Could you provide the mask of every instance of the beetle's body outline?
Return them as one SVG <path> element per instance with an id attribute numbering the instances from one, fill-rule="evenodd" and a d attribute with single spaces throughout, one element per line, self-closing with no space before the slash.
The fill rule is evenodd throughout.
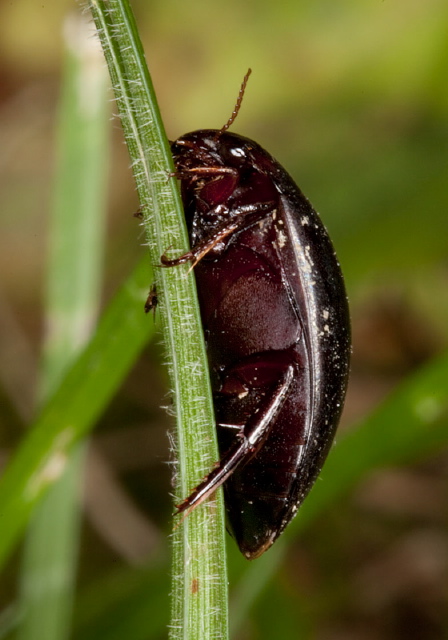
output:
<path id="1" fill-rule="evenodd" d="M 184 135 L 172 144 L 173 157 L 181 188 L 192 249 L 182 256 L 171 260 L 162 255 L 163 266 L 174 266 L 190 260 L 194 267 L 209 360 L 221 459 L 209 474 L 178 507 L 178 512 L 188 513 L 223 484 L 230 530 L 247 559 L 257 558 L 273 544 L 292 518 L 318 476 L 331 444 L 341 412 L 347 383 L 350 348 L 350 328 L 347 300 L 341 272 L 329 237 L 317 213 L 282 166 L 254 141 L 226 131 L 236 116 L 244 89 L 244 82 L 236 109 L 222 130 L 200 130 Z"/>
<path id="2" fill-rule="evenodd" d="M 350 336 L 347 301 L 341 273 L 328 234 L 314 209 L 281 165 L 256 143 L 239 135 L 217 130 L 202 130 L 186 134 L 172 144 L 173 156 L 181 186 L 192 250 L 174 261 L 162 256 L 164 266 L 173 266 L 189 260 L 194 265 L 210 362 L 221 455 L 221 462 L 179 506 L 179 511 L 190 511 L 223 483 L 230 528 L 244 555 L 252 560 L 272 545 L 296 512 L 318 475 L 332 441 L 343 404 L 349 366 Z M 283 464 L 287 488 L 280 498 L 284 508 L 273 508 L 264 525 L 249 510 L 255 496 L 242 496 L 238 488 L 256 481 L 270 447 L 273 459 L 282 460 L 275 434 L 284 413 L 293 414 L 298 424 L 294 445 L 301 450 L 294 462 L 295 479 L 289 464 Z M 284 325 L 284 343 L 277 339 L 271 327 L 271 343 L 256 331 L 247 330 L 241 341 L 252 340 L 256 350 L 245 354 L 244 347 L 226 346 L 220 337 L 236 319 L 228 314 L 228 296 L 240 297 L 240 306 L 251 308 L 244 296 L 252 281 L 269 298 L 257 300 L 262 314 L 264 305 L 278 313 Z M 244 425 L 235 420 L 247 394 L 257 395 L 256 387 L 245 384 L 231 400 L 226 387 L 237 387 L 243 370 L 255 371 L 257 356 L 261 366 L 277 371 L 274 352 L 282 353 L 278 384 L 265 384 L 255 410 L 261 417 L 249 418 Z M 268 489 L 259 488 L 264 502 L 277 502 L 270 490 L 276 471 L 265 472 Z M 227 281 L 224 272 L 231 260 L 253 262 L 246 270 L 239 266 Z M 288 366 L 292 367 L 292 379 L 305 378 L 301 389 L 286 380 Z M 226 392 L 236 409 L 220 409 Z M 226 291 L 211 293 L 223 277 Z M 300 409 L 293 410 L 288 394 L 292 394 Z M 229 413 L 234 419 L 230 427 L 222 417 Z M 226 329 L 218 317 L 223 312 L 226 317 Z M 269 425 L 263 417 L 270 410 L 272 414 Z M 247 312 L 235 307 L 235 316 Z M 289 434 L 293 427 L 287 426 L 282 429 Z M 271 275 L 276 284 L 268 285 Z M 229 333 L 236 335 L 239 326 Z"/>

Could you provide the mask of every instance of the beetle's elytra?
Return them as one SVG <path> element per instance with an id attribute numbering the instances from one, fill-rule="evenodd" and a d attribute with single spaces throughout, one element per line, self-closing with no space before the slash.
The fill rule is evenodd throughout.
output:
<path id="1" fill-rule="evenodd" d="M 227 131 L 239 108 L 246 81 L 246 75 L 234 114 L 222 130 L 199 130 L 185 135 L 171 144 L 177 174 L 180 181 L 192 250 L 174 261 L 162 256 L 162 264 L 170 267 L 190 260 L 194 266 L 210 367 L 221 461 L 178 507 L 179 512 L 189 512 L 223 484 L 229 528 L 246 559 L 257 558 L 271 546 L 295 514 L 317 477 L 331 445 L 343 405 L 349 366 L 350 330 L 347 300 L 342 275 L 328 234 L 314 209 L 282 166 L 255 142 Z"/>

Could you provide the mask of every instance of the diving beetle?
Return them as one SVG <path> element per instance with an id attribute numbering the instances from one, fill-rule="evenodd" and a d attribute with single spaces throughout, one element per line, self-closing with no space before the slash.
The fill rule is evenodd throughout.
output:
<path id="1" fill-rule="evenodd" d="M 236 106 L 228 122 L 219 130 L 199 130 L 184 135 L 171 144 L 190 237 L 191 250 L 174 260 L 162 255 L 162 265 L 170 268 L 190 260 L 195 273 L 211 377 L 221 460 L 177 508 L 179 513 L 191 511 L 223 484 L 229 529 L 245 558 L 256 559 L 272 545 L 293 517 L 318 476 L 331 445 L 344 402 L 350 357 L 350 325 L 347 299 L 342 275 L 331 241 L 317 213 L 282 166 L 256 142 L 228 131 L 240 108 L 250 69 L 241 87 Z"/>

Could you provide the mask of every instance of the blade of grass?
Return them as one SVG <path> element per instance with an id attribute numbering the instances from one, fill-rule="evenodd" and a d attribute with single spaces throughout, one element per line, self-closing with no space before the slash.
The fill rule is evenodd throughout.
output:
<path id="1" fill-rule="evenodd" d="M 55 200 L 51 219 L 46 314 L 48 328 L 44 345 L 40 397 L 46 398 L 57 384 L 66 368 L 87 339 L 97 314 L 100 291 L 104 236 L 105 186 L 108 160 L 106 95 L 107 79 L 98 43 L 91 37 L 92 27 L 77 14 L 66 19 L 64 35 L 66 50 L 58 132 L 58 150 L 56 161 Z M 85 445 L 80 442 L 71 454 L 63 474 L 33 514 L 27 534 L 20 583 L 20 599 L 21 621 L 18 634 L 19 640 L 62 640 L 69 637 L 76 578 L 76 563 L 79 542 L 80 508 L 79 492 L 84 464 Z"/>
<path id="2" fill-rule="evenodd" d="M 62 475 L 67 463 L 67 456 L 75 443 L 89 432 L 148 340 L 154 333 L 154 322 L 142 312 L 143 304 L 152 275 L 147 259 L 142 259 L 128 279 L 118 292 L 104 314 L 92 339 L 66 373 L 59 387 L 42 409 L 39 416 L 6 469 L 0 481 L 0 509 L 1 517 L 0 556 L 0 567 L 4 564 L 8 553 L 25 526 L 33 508 L 42 498 L 50 486 Z"/>
<path id="3" fill-rule="evenodd" d="M 32 431 L 26 438 L 0 483 L 0 508 L 2 515 L 2 535 L 0 539 L 0 562 L 4 561 L 7 554 L 25 524 L 31 510 L 48 488 L 61 474 L 66 464 L 66 457 L 74 442 L 87 432 L 126 372 L 152 330 L 152 325 L 143 316 L 141 309 L 143 294 L 151 281 L 148 266 L 142 262 L 116 299 L 103 320 L 92 342 L 66 376 L 57 392 L 44 408 Z M 208 553 L 205 563 L 208 567 L 201 596 L 213 600 L 212 614 L 207 617 L 205 627 L 225 617 L 226 605 L 225 596 L 218 600 L 214 595 L 218 590 L 208 588 L 208 580 L 217 584 L 221 595 L 227 588 L 220 571 L 218 580 L 212 570 L 222 562 L 210 566 Z M 179 535 L 205 533 L 199 545 L 205 541 L 211 546 L 216 542 L 222 559 L 222 531 L 220 527 L 212 533 L 209 524 L 215 522 L 208 517 L 205 528 L 179 528 Z M 184 368 L 183 382 L 177 385 L 188 390 L 198 377 L 197 361 L 193 359 L 191 366 Z M 188 448 L 195 453 L 209 447 L 211 440 L 201 434 L 192 433 L 193 442 L 198 442 L 202 446 Z M 184 325 L 180 321 L 177 341 L 190 345 L 190 335 L 184 332 L 191 324 Z M 198 414 L 193 402 L 193 407 L 183 407 L 183 416 Z M 185 302 L 175 301 L 174 310 L 188 308 Z M 201 625 L 202 619 L 198 609 L 193 608 L 197 625 Z M 202 425 L 212 429 L 212 421 L 202 417 Z M 181 575 L 182 584 L 191 577 L 188 572 Z M 190 480 L 190 487 L 197 479 L 198 469 L 193 465 L 196 478 Z M 185 449 L 185 440 L 189 437 L 184 433 L 180 448 Z M 181 552 L 181 564 L 189 562 Z M 194 575 L 196 567 L 192 561 L 189 565 Z M 211 463 L 202 457 L 203 468 Z M 180 278 L 180 284 L 192 280 Z M 195 311 L 194 319 L 198 320 L 199 316 Z M 218 632 L 215 637 L 226 635 Z M 192 395 L 196 399 L 196 387 Z M 199 526 L 203 521 L 203 515 L 199 520 Z M 199 414 L 204 413 L 201 406 Z M 188 483 L 184 475 L 183 482 Z"/>
<path id="4" fill-rule="evenodd" d="M 333 447 L 320 478 L 296 518 L 273 549 L 245 571 L 232 594 L 232 631 L 236 632 L 246 618 L 251 607 L 286 557 L 288 542 L 341 497 L 357 486 L 366 475 L 374 470 L 419 459 L 448 445 L 448 352 L 423 367 L 399 385 L 395 391 L 372 413 L 346 435 Z"/>
<path id="5" fill-rule="evenodd" d="M 91 0 L 89 4 L 97 27 L 107 61 L 137 184 L 152 261 L 157 265 L 168 246 L 180 254 L 188 249 L 186 229 L 178 191 L 167 173 L 174 170 L 171 155 L 132 12 L 126 0 Z M 170 371 L 178 433 L 177 443 L 180 465 L 178 498 L 184 497 L 211 467 L 218 457 L 213 411 L 205 350 L 193 276 L 186 277 L 188 266 L 172 269 L 161 269 L 158 273 L 158 289 L 161 293 L 161 310 L 165 339 L 170 361 Z M 225 561 L 224 524 L 221 492 L 218 493 L 218 510 L 214 501 L 209 501 L 183 521 L 175 531 L 173 541 L 173 618 L 171 624 L 171 638 L 227 638 L 227 582 Z M 192 590 L 192 584 L 199 585 L 199 589 Z"/>

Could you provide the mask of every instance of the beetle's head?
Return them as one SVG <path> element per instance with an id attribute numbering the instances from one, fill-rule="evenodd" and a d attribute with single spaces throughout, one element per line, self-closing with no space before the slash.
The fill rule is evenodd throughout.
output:
<path id="1" fill-rule="evenodd" d="M 255 145 L 252 141 L 239 135 L 220 130 L 198 130 L 184 135 L 172 143 L 171 147 L 176 168 L 180 171 L 200 167 L 217 168 L 227 167 L 239 170 L 252 161 L 251 152 Z"/>

